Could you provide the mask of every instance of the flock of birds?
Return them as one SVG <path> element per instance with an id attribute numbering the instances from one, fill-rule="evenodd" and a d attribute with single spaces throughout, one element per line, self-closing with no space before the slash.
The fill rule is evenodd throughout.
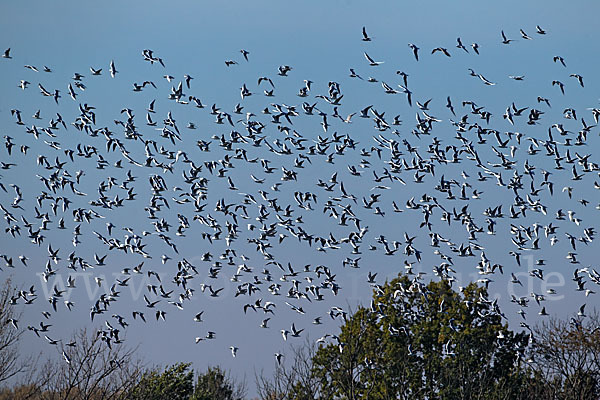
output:
<path id="1" fill-rule="evenodd" d="M 56 73 L 50 68 L 26 65 L 18 85 L 30 103 L 54 109 L 9 110 L 15 126 L 2 125 L 5 150 L 1 158 L 0 205 L 5 221 L 3 243 L 30 242 L 23 254 L 13 254 L 10 247 L 2 245 L 3 274 L 38 274 L 51 286 L 48 298 L 40 298 L 38 284 L 19 292 L 10 304 L 48 303 L 41 319 L 27 328 L 54 347 L 62 342 L 50 333 L 54 314 L 89 308 L 90 321 L 103 320 L 102 339 L 108 347 L 123 340 L 122 331 L 132 324 L 167 320 L 172 311 L 194 308 L 193 296 L 221 297 L 217 278 L 227 275 L 245 314 L 263 313 L 259 326 L 270 330 L 274 313 L 286 307 L 300 315 L 311 314 L 312 324 L 323 324 L 322 318 L 345 320 L 349 311 L 333 305 L 325 314 L 313 304 L 337 296 L 343 288 L 338 275 L 354 274 L 371 254 L 382 255 L 382 262 L 402 266 L 413 282 L 407 290 L 425 292 L 426 275 L 457 282 L 457 272 L 477 272 L 478 283 L 487 287 L 508 269 L 522 268 L 523 256 L 533 255 L 533 266 L 526 271 L 531 279 L 544 281 L 545 264 L 554 262 L 562 272 L 570 264 L 577 291 L 593 296 L 600 282 L 600 274 L 593 266 L 583 266 L 577 253 L 595 240 L 596 231 L 590 220 L 579 218 L 576 211 L 600 206 L 589 203 L 599 188 L 600 167 L 587 147 L 600 116 L 600 108 L 578 109 L 569 106 L 550 122 L 551 99 L 540 96 L 532 104 L 508 104 L 501 117 L 475 101 L 446 96 L 445 109 L 434 109 L 435 101 L 411 90 L 409 75 L 401 70 L 386 81 L 373 77 L 364 78 L 352 67 L 348 77 L 365 85 L 381 85 L 384 95 L 406 95 L 405 115 L 417 115 L 413 125 L 386 113 L 391 97 L 341 115 L 347 97 L 340 82 L 329 81 L 324 92 L 313 95 L 318 84 L 307 79 L 289 99 L 300 99 L 295 106 L 274 90 L 297 70 L 283 64 L 270 76 L 259 76 L 256 85 L 243 83 L 238 94 L 241 98 L 232 110 L 202 101 L 194 92 L 194 78 L 187 73 L 181 80 L 162 72 L 169 71 L 164 60 L 148 48 L 141 55 L 171 86 L 167 93 L 158 81 L 124 82 L 136 92 L 171 101 L 160 110 L 153 99 L 140 105 L 137 97 L 116 116 L 107 116 L 94 106 L 88 79 L 120 79 L 114 60 L 107 68 L 90 67 L 89 74 L 76 73 L 62 88 L 48 88 L 43 75 Z M 539 316 L 548 315 L 545 300 L 557 293 L 556 289 L 513 297 L 524 329 L 530 329 L 526 311 L 531 301 L 537 303 Z M 91 273 L 101 291 L 89 304 L 79 304 L 70 296 L 82 271 Z M 130 315 L 111 311 L 125 287 L 136 280 L 148 283 L 141 300 L 130 303 Z M 582 75 L 565 73 L 567 61 L 554 55 L 558 78 L 549 83 L 561 97 L 569 85 L 585 87 Z M 253 61 L 251 52 L 240 49 L 241 57 L 224 61 L 231 74 Z M 302 318 L 279 330 L 284 341 L 303 335 Z M 177 122 L 179 107 L 215 122 Z M 562 249 L 567 261 L 545 260 L 538 256 L 554 246 Z M 334 265 L 304 263 L 301 257 L 308 252 L 316 259 L 332 255 L 338 262 Z M 511 256 L 511 263 L 493 261 L 485 242 Z M 481 47 L 475 42 L 468 49 L 458 37 L 455 51 L 478 57 Z M 183 257 L 178 250 L 188 242 L 201 249 L 199 258 Z M 105 277 L 106 271 L 116 272 L 123 256 L 136 261 L 121 270 L 113 283 Z M 360 68 L 375 74 L 380 64 L 365 51 L 366 66 Z M 376 268 L 370 264 L 366 282 L 378 291 Z M 430 57 L 456 57 L 449 48 L 436 47 Z M 0 61 L 18 63 L 19 55 L 7 48 Z M 489 87 L 498 84 L 469 68 L 469 74 Z M 219 332 L 209 330 L 194 339 L 198 343 L 215 339 Z M 407 57 L 423 58 L 420 47 L 410 42 Z M 249 110 L 247 104 L 258 97 L 265 99 L 264 109 Z M 193 319 L 202 327 L 204 311 L 195 308 Z M 524 284 L 513 271 L 509 283 L 516 288 Z M 574 323 L 585 317 L 585 304 L 580 305 Z M 499 47 L 515 42 L 502 33 Z M 519 42 L 535 40 L 521 29 Z M 480 299 L 493 305 L 491 312 L 500 312 L 496 300 Z M 374 41 L 363 27 L 362 42 Z M 535 35 L 542 37 L 548 33 L 537 25 Z M 326 335 L 318 341 L 339 340 L 335 335 Z M 70 342 L 62 353 L 68 364 Z M 230 345 L 231 354 L 235 357 L 239 347 Z M 357 118 L 362 128 L 351 132 Z M 71 244 L 61 240 L 70 231 Z M 8 321 L 18 330 L 19 320 Z M 509 76 L 520 82 L 525 76 Z M 279 364 L 283 354 L 274 353 Z"/>

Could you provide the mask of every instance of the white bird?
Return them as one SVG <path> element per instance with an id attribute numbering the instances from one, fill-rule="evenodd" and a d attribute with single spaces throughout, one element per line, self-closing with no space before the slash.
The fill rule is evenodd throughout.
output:
<path id="1" fill-rule="evenodd" d="M 111 77 L 114 78 L 117 72 L 119 71 L 117 71 L 113 60 L 111 60 L 109 70 Z"/>
<path id="2" fill-rule="evenodd" d="M 283 356 L 283 354 L 279 353 L 275 353 L 275 358 L 278 365 L 282 365 L 281 364 Z"/>
<path id="3" fill-rule="evenodd" d="M 366 29 L 363 25 L 362 32 L 362 37 L 363 35 L 362 41 L 366 41 L 365 42 L 373 40 L 367 35 Z"/>
<path id="4" fill-rule="evenodd" d="M 197 322 L 203 322 L 202 319 L 202 315 L 204 311 L 199 312 L 194 318 L 194 321 Z"/>
<path id="5" fill-rule="evenodd" d="M 484 82 L 484 84 L 492 86 L 493 85 L 495 85 L 496 84 L 486 79 L 483 75 L 479 74 L 476 75 Z"/>
<path id="6" fill-rule="evenodd" d="M 372 66 L 377 66 L 385 62 L 377 62 L 372 59 L 365 51 L 364 54 L 365 58 L 369 61 L 369 65 Z"/>

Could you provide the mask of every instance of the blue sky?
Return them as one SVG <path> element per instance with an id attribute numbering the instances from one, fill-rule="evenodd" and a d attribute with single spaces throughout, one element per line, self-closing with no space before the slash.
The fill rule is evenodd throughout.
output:
<path id="1" fill-rule="evenodd" d="M 33 220 L 35 197 L 43 189 L 35 174 L 48 173 L 36 165 L 36 154 L 65 160 L 64 152 L 51 149 L 16 125 L 10 109 L 20 109 L 27 127 L 36 122 L 30 116 L 40 108 L 43 125 L 59 111 L 68 124 L 76 119 L 80 102 L 96 107 L 98 126 L 107 126 L 122 135 L 112 121 L 125 118 L 119 111 L 125 107 L 133 109 L 140 131 L 167 147 L 173 147 L 145 122 L 145 107 L 156 98 L 154 119 L 160 123 L 170 110 L 182 132 L 182 148 L 199 163 L 222 158 L 227 154 L 214 143 L 209 154 L 195 148 L 196 140 L 229 133 L 230 127 L 215 124 L 210 111 L 168 101 L 169 89 L 188 73 L 194 78 L 187 93 L 230 112 L 239 101 L 261 121 L 270 121 L 260 111 L 274 102 L 300 106 L 303 100 L 295 95 L 307 79 L 314 81 L 309 102 L 318 94 L 327 94 L 327 81 L 339 81 L 344 99 L 338 110 L 343 117 L 372 104 L 389 119 L 401 115 L 399 140 L 406 139 L 424 154 L 431 139 L 410 135 L 418 108 L 408 106 L 404 94 L 385 95 L 381 80 L 394 87 L 402 81 L 396 70 L 406 71 L 415 102 L 432 98 L 431 113 L 443 121 L 431 133 L 447 144 L 456 144 L 450 119 L 455 119 L 444 106 L 449 95 L 459 115 L 469 112 L 460 102 L 471 100 L 493 113 L 491 127 L 503 133 L 520 131 L 526 137 L 546 140 L 549 126 L 556 122 L 577 133 L 581 121 L 565 120 L 561 111 L 570 106 L 589 124 L 594 122 L 589 108 L 598 107 L 598 45 L 595 24 L 598 2 L 508 1 L 492 5 L 479 2 L 401 2 L 309 1 L 293 3 L 268 1 L 243 2 L 141 1 L 91 3 L 33 1 L 4 3 L 0 18 L 0 50 L 10 47 L 12 59 L 0 59 L 0 133 L 31 147 L 27 156 L 2 150 L 0 160 L 18 165 L 0 174 L 9 193 L 0 193 L 2 205 L 9 206 L 14 193 L 8 185 L 16 182 L 24 192 L 24 210 L 17 213 Z M 392 199 L 403 207 L 407 199 L 432 192 L 441 174 L 458 179 L 462 170 L 475 177 L 477 172 L 472 164 L 442 166 L 422 185 L 411 183 L 413 172 L 405 171 L 401 176 L 410 184 L 381 191 L 385 218 L 357 205 L 364 225 L 370 226 L 359 269 L 344 268 L 341 261 L 351 255 L 349 247 L 320 253 L 290 238 L 272 250 L 278 262 L 300 268 L 305 264 L 330 266 L 343 290 L 321 302 L 305 303 L 306 315 L 299 315 L 285 306 L 285 295 L 275 299 L 264 289 L 259 297 L 278 304 L 269 329 L 259 329 L 262 313 L 245 315 L 241 306 L 251 299 L 234 297 L 236 285 L 228 280 L 236 267 L 226 266 L 216 281 L 207 277 L 208 265 L 199 259 L 208 250 L 217 257 L 226 247 L 222 240 L 211 246 L 198 236 L 203 229 L 194 223 L 187 236 L 177 239 L 179 255 L 174 254 L 153 236 L 146 240 L 153 256 L 145 265 L 168 279 L 176 270 L 175 261 L 183 257 L 199 267 L 200 276 L 194 280 L 195 296 L 181 312 L 163 300 L 161 305 L 167 312 L 167 322 L 141 324 L 131 320 L 126 341 L 140 347 L 151 364 L 191 360 L 199 368 L 219 364 L 252 383 L 254 368 L 273 369 L 273 353 L 287 348 L 279 332 L 294 323 L 314 339 L 338 326 L 326 313 L 332 305 L 347 308 L 368 302 L 371 289 L 366 282 L 367 272 L 378 272 L 378 283 L 394 276 L 410 258 L 399 253 L 390 258 L 366 249 L 379 234 L 402 242 L 404 232 L 415 235 L 424 260 L 414 270 L 430 273 L 438 261 L 426 232 L 417 228 L 422 219 L 420 212 L 392 213 Z M 333 165 L 316 159 L 302 170 L 297 184 L 284 183 L 278 196 L 283 204 L 294 204 L 293 191 L 313 191 L 319 195 L 315 211 L 303 211 L 304 225 L 320 235 L 341 237 L 349 232 L 320 211 L 330 195 L 314 185 L 338 170 L 345 184 L 359 198 L 373 194 L 372 169 L 380 173 L 384 165 L 371 156 L 372 167 L 364 170 L 360 178 L 349 176 L 346 166 L 361 164 L 360 149 L 374 146 L 372 121 L 354 116 L 352 125 L 331 118 L 330 132 L 323 133 L 319 117 L 298 116 L 293 125 L 310 143 L 319 136 L 345 132 L 358 142 L 357 150 L 337 156 Z M 584 302 L 589 309 L 600 304 L 597 295 L 585 298 L 570 280 L 574 267 L 563 259 L 569 248 L 564 231 L 580 236 L 582 229 L 598 222 L 597 193 L 592 187 L 596 172 L 574 183 L 568 170 L 554 173 L 555 195 L 541 194 L 550 211 L 546 216 L 530 211 L 518 223 L 548 225 L 557 209 L 574 210 L 584 223 L 578 226 L 560 221 L 559 244 L 533 253 L 532 260 L 547 259 L 546 274 L 566 283 L 556 289 L 567 301 L 548 302 L 548 313 L 568 317 Z M 105 219 L 85 226 L 81 245 L 71 248 L 73 221 L 66 218 L 66 231 L 51 230 L 40 248 L 30 243 L 24 231 L 21 237 L 2 236 L 0 252 L 14 258 L 27 253 L 30 266 L 0 272 L 24 286 L 34 281 L 42 293 L 43 285 L 35 274 L 42 272 L 47 260 L 46 243 L 61 249 L 62 262 L 73 249 L 85 259 L 108 252 L 90 232 L 104 230 Z M 160 171 L 127 166 L 122 170 L 95 170 L 95 160 L 78 159 L 67 167 L 70 173 L 84 169 L 82 190 L 95 197 L 97 184 L 112 174 L 120 183 L 130 168 L 136 177 L 137 202 L 120 209 L 96 210 L 121 227 L 130 227 L 137 232 L 154 229 L 143 210 L 149 198 L 147 177 Z M 84 281 L 103 274 L 109 282 L 123 268 L 141 262 L 140 255 L 109 253 L 107 266 L 93 269 L 71 294 L 76 307 L 71 313 L 62 307 L 53 317 L 52 337 L 66 338 L 75 329 L 88 324 L 91 302 Z M 499 295 L 510 322 L 518 324 L 515 306 L 508 302 L 510 272 L 521 272 L 507 252 L 514 249 L 508 234 L 511 221 L 499 220 L 496 235 L 481 235 L 486 257 L 507 267 L 503 277 L 495 273 L 489 292 Z M 249 179 L 249 172 L 277 183 L 281 172 L 265 177 L 259 165 L 237 162 L 228 174 L 240 189 L 232 192 L 224 180 L 212 176 L 207 201 L 210 214 L 219 198 L 238 203 L 244 198 L 238 192 L 258 194 L 259 187 Z M 504 188 L 466 180 L 483 191 L 482 200 L 468 202 L 483 227 L 482 210 L 502 203 L 507 214 L 513 196 Z M 513 127 L 501 117 L 512 101 L 521 107 L 535 107 L 545 112 L 542 124 L 528 127 L 523 116 Z M 259 276 L 265 261 L 245 239 L 255 234 L 245 230 L 248 221 L 240 222 L 243 233 L 233 246 L 248 256 L 255 271 L 243 279 Z M 65 148 L 81 143 L 104 147 L 101 139 L 88 137 L 71 126 L 57 138 Z M 132 310 L 144 309 L 143 299 L 128 293 L 110 309 L 129 318 Z M 33 305 L 25 307 L 22 325 L 37 325 L 48 305 L 42 295 Z M 527 157 L 528 141 L 515 153 L 520 170 L 526 158 L 540 169 L 553 169 L 553 161 L 543 156 Z M 294 156 L 276 156 L 261 148 L 248 148 L 249 156 L 271 159 L 275 167 L 293 164 Z M 436 227 L 455 242 L 466 242 L 466 230 L 457 224 L 445 228 L 434 213 Z M 73 102 L 66 88 L 75 72 L 83 73 L 86 87 Z M 594 266 L 594 243 L 578 246 L 579 267 Z M 454 267 L 464 283 L 475 277 L 478 258 Z M 266 98 L 256 80 L 263 75 L 274 79 L 276 97 Z M 598 128 L 589 133 L 587 146 L 572 150 L 591 155 L 598 144 Z M 202 281 L 224 289 L 220 298 L 210 298 L 198 290 Z M 25 341 L 34 351 L 52 352 L 43 340 L 29 334 Z M 37 85 L 61 90 L 60 104 L 40 95 Z M 167 67 L 143 61 L 141 50 L 151 48 Z M 175 175 L 164 174 L 170 188 L 183 185 L 180 166 Z M 147 87 L 140 93 L 132 93 L 132 83 L 152 80 L 158 89 Z M 217 330 L 217 340 L 196 345 L 193 338 Z M 516 290 L 521 297 L 541 290 L 542 282 L 533 279 L 533 287 Z M 174 206 L 163 214 L 176 229 L 178 208 Z M 487 86 L 467 72 L 470 67 L 497 85 Z M 285 135 L 270 126 L 267 141 L 284 140 Z M 126 142 L 133 155 L 143 160 L 143 147 Z M 287 78 L 276 76 L 280 64 L 294 67 Z M 480 146 L 486 161 L 495 162 L 491 146 Z M 453 57 L 429 53 L 438 46 L 448 48 Z M 420 61 L 414 60 L 408 42 L 420 46 Z M 242 101 L 239 91 L 245 83 L 254 94 Z M 53 73 L 34 72 L 22 66 L 51 67 Z M 385 64 L 369 67 L 362 52 Z M 333 107 L 320 100 L 317 107 L 331 116 Z M 111 59 L 119 72 L 114 80 L 107 73 Z M 552 108 L 536 103 L 537 95 L 551 99 Z M 565 83 L 565 97 L 551 83 L 554 79 Z M 561 191 L 564 186 L 574 187 L 573 202 Z M 194 313 L 205 310 L 203 324 L 192 321 Z M 586 88 L 580 88 L 571 73 L 583 75 Z M 458 36 L 468 48 L 469 55 L 455 47 Z M 32 83 L 24 92 L 16 86 L 22 78 Z M 241 348 L 235 360 L 228 351 L 230 344 Z M 354 68 L 365 80 L 349 78 L 349 68 Z M 322 315 L 325 325 L 312 326 L 312 318 Z M 102 76 L 91 76 L 89 67 L 103 68 Z M 65 281 L 69 272 L 62 263 L 58 276 Z M 557 54 L 565 58 L 566 68 L 552 61 Z M 360 41 L 363 25 L 373 41 Z M 132 287 L 145 289 L 145 281 L 132 279 Z M 503 46 L 500 31 L 516 42 Z M 469 46 L 477 41 L 481 55 L 475 56 Z M 530 306 L 531 321 L 536 321 L 538 306 Z M 547 30 L 547 36 L 534 33 L 536 24 Z M 167 254 L 174 259 L 162 266 L 160 255 Z M 249 63 L 242 58 L 239 49 L 249 50 Z M 116 152 L 105 156 L 112 164 L 119 158 Z M 518 29 L 523 29 L 533 40 L 523 40 Z M 510 80 L 509 75 L 525 75 L 524 81 Z M 587 208 L 575 201 L 582 198 L 591 201 Z M 236 60 L 238 64 L 226 68 L 224 60 Z M 176 77 L 171 84 L 161 77 L 166 74 Z M 87 199 L 73 199 L 86 208 Z M 513 171 L 502 171 L 507 182 Z M 192 121 L 198 130 L 184 129 Z M 278 267 L 268 267 L 278 279 Z M 370 75 L 380 82 L 366 82 Z"/>

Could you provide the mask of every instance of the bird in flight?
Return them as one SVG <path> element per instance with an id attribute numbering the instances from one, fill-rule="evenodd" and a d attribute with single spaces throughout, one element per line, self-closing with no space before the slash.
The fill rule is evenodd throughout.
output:
<path id="1" fill-rule="evenodd" d="M 363 26 L 362 29 L 362 41 L 363 41 L 367 42 L 372 40 L 371 37 L 369 37 L 366 31 L 366 27 Z"/>
<path id="2" fill-rule="evenodd" d="M 377 66 L 385 62 L 379 61 L 375 61 L 365 52 L 364 51 L 364 55 L 367 60 L 368 61 L 370 66 Z"/>

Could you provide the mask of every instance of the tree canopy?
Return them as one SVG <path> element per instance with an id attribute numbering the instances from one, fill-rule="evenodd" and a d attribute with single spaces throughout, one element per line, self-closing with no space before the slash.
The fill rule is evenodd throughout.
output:
<path id="1" fill-rule="evenodd" d="M 519 393 L 524 375 L 520 366 L 524 363 L 529 335 L 510 331 L 495 301 L 488 298 L 486 289 L 472 284 L 458 291 L 453 290 L 450 282 L 446 280 L 424 284 L 417 278 L 412 280 L 405 276 L 400 276 L 390 282 L 375 287 L 371 307 L 360 307 L 345 321 L 338 335 L 327 335 L 314 356 L 312 372 L 319 386 L 317 398 L 330 399 L 481 399 L 515 397 Z M 295 394 L 289 398 L 308 398 L 300 386 L 296 386 Z"/>

